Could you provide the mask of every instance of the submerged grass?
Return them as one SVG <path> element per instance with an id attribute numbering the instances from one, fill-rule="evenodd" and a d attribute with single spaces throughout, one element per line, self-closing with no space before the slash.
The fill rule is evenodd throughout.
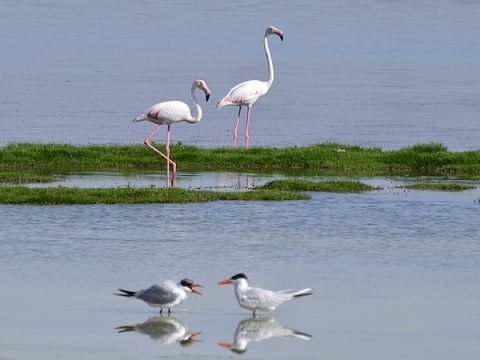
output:
<path id="1" fill-rule="evenodd" d="M 305 191 L 328 192 L 337 192 L 342 193 L 359 192 L 377 190 L 380 188 L 375 187 L 356 181 L 329 180 L 323 181 L 314 181 L 299 179 L 286 179 L 284 180 L 273 180 L 260 187 L 260 189 L 272 189 L 286 191 Z"/>
<path id="2" fill-rule="evenodd" d="M 0 172 L 0 183 L 14 184 L 37 183 L 47 183 L 53 181 L 53 177 L 49 175 L 34 174 L 26 172 L 20 172 Z"/>
<path id="3" fill-rule="evenodd" d="M 240 192 L 220 192 L 182 189 L 178 188 L 167 189 L 163 188 L 92 188 L 87 189 L 58 187 L 52 188 L 32 188 L 17 186 L 15 187 L 0 187 L 0 204 L 58 205 L 63 204 L 142 204 L 165 203 L 192 203 L 223 200 L 238 200 L 253 201 L 257 200 L 268 201 L 295 200 L 303 200 L 310 199 L 309 195 L 289 191 L 273 190 L 264 190 Z"/>
<path id="4" fill-rule="evenodd" d="M 397 150 L 385 151 L 379 148 L 364 148 L 355 146 L 328 143 L 301 147 L 277 148 L 268 148 L 256 147 L 248 149 L 214 148 L 202 148 L 185 145 L 171 145 L 171 157 L 182 171 L 202 171 L 241 170 L 260 171 L 278 170 L 327 171 L 340 173 L 353 172 L 360 172 L 368 174 L 369 172 L 430 174 L 480 174 L 480 151 L 451 152 L 444 146 L 440 144 L 417 145 Z M 112 145 L 77 146 L 61 144 L 28 144 L 10 144 L 0 149 L 0 168 L 61 168 L 76 169 L 93 168 L 97 169 L 128 168 L 135 169 L 158 168 L 164 165 L 164 161 L 145 146 L 139 145 L 128 146 Z M 164 146 L 158 146 L 159 150 L 164 151 Z"/>
<path id="5" fill-rule="evenodd" d="M 411 189 L 412 190 L 424 190 L 437 191 L 458 192 L 468 190 L 476 189 L 476 186 L 466 184 L 450 183 L 432 183 L 428 182 L 426 183 L 417 183 L 399 186 L 399 188 Z"/>

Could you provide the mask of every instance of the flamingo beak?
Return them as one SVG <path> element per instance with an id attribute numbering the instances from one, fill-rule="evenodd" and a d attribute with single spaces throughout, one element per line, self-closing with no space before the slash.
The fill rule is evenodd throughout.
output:
<path id="1" fill-rule="evenodd" d="M 193 294 L 194 293 L 195 293 L 199 295 L 201 295 L 203 294 L 194 288 L 197 287 L 203 287 L 202 285 L 198 284 L 193 284 L 193 286 L 192 284 L 190 288 Z"/>
<path id="2" fill-rule="evenodd" d="M 217 284 L 219 285 L 223 285 L 232 284 L 233 282 L 233 281 L 229 279 L 226 279 L 221 281 Z"/>
<path id="3" fill-rule="evenodd" d="M 282 31 L 278 29 L 275 28 L 273 31 L 273 33 L 279 36 L 282 42 L 284 40 L 284 36 Z"/>
<path id="4" fill-rule="evenodd" d="M 209 101 L 211 93 L 210 89 L 206 86 L 206 85 L 202 88 L 205 93 L 207 103 Z"/>

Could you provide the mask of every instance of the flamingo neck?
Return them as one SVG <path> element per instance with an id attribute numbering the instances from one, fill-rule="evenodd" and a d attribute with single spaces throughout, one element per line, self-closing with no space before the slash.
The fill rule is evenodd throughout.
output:
<path id="1" fill-rule="evenodd" d="M 196 87 L 195 84 L 192 87 L 191 91 L 191 95 L 193 99 L 195 108 L 196 108 L 196 116 L 192 117 L 190 118 L 192 119 L 187 120 L 187 122 L 192 123 L 199 123 L 202 118 L 202 110 L 200 106 L 196 97 L 195 92 Z"/>
<path id="2" fill-rule="evenodd" d="M 271 54 L 269 48 L 267 36 L 265 36 L 264 39 L 264 48 L 267 59 L 268 67 L 268 79 L 266 82 L 268 88 L 270 88 L 273 82 L 274 78 L 274 72 L 273 63 L 271 58 Z"/>

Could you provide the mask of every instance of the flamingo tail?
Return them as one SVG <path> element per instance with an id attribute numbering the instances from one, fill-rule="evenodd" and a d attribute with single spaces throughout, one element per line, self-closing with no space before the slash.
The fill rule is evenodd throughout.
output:
<path id="1" fill-rule="evenodd" d="M 133 118 L 133 122 L 139 122 L 148 120 L 148 118 L 146 114 L 143 113 L 139 115 L 134 119 Z"/>

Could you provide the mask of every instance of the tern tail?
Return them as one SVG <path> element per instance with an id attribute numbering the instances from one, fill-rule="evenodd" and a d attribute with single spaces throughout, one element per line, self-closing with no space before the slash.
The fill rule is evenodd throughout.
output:
<path id="1" fill-rule="evenodd" d="M 135 326 L 130 325 L 126 325 L 124 326 L 120 326 L 114 329 L 119 331 L 117 332 L 119 333 L 134 331 L 135 330 Z"/>
<path id="2" fill-rule="evenodd" d="M 314 293 L 311 290 L 311 288 L 307 288 L 294 292 L 296 293 L 292 293 L 292 297 L 295 298 L 299 297 L 304 296 L 312 295 Z"/>
<path id="3" fill-rule="evenodd" d="M 313 336 L 307 333 L 302 332 L 295 330 L 293 330 L 293 336 L 300 339 L 305 340 L 310 340 L 312 337 Z"/>
<path id="4" fill-rule="evenodd" d="M 123 293 L 114 293 L 114 295 L 120 296 L 131 297 L 135 297 L 137 293 L 138 292 L 132 291 L 121 289 L 119 289 L 117 290 Z"/>

